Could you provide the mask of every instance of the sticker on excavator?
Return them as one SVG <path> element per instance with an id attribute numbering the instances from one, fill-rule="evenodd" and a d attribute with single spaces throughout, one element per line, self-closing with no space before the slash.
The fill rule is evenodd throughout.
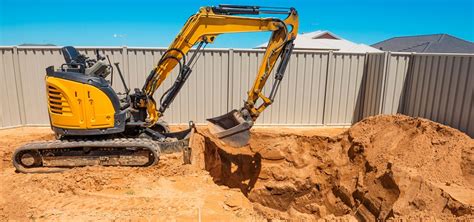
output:
<path id="1" fill-rule="evenodd" d="M 232 110 L 232 111 L 224 115 L 208 119 L 207 119 L 210 131 L 213 135 L 220 139 L 225 143 L 231 146 L 236 147 L 241 147 L 247 145 L 250 138 L 250 131 L 249 131 L 253 124 L 253 121 L 244 119 L 240 112 L 236 110 Z"/>

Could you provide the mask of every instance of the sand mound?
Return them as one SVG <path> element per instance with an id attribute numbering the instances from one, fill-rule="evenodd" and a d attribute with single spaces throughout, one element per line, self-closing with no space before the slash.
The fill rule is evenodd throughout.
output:
<path id="1" fill-rule="evenodd" d="M 193 141 L 195 151 L 201 149 L 205 156 L 201 161 L 204 168 L 208 170 L 216 183 L 239 189 L 254 203 L 254 207 L 267 218 L 288 218 L 314 219 L 323 218 L 333 215 L 337 216 L 352 215 L 359 219 L 368 220 L 382 220 L 405 217 L 414 213 L 427 212 L 432 217 L 472 217 L 474 202 L 473 164 L 474 142 L 470 137 L 454 129 L 424 119 L 407 117 L 401 116 L 378 116 L 366 119 L 351 127 L 347 132 L 335 137 L 305 136 L 282 133 L 253 133 L 249 146 L 238 149 L 231 148 L 212 138 L 206 130 L 201 130 L 195 137 Z"/>

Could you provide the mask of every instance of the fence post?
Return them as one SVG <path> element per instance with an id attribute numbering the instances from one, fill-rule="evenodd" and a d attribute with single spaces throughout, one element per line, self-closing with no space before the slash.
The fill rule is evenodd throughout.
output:
<path id="1" fill-rule="evenodd" d="M 233 78 L 233 66 L 234 60 L 233 55 L 234 57 L 233 49 L 231 48 L 229 49 L 228 50 L 228 60 L 227 81 L 227 105 L 226 109 L 229 110 L 230 110 L 232 106 L 232 102 L 233 96 L 232 94 L 233 90 L 233 84 L 231 84 L 232 79 L 230 78 Z"/>
<path id="2" fill-rule="evenodd" d="M 379 102 L 380 102 L 378 113 L 379 114 L 383 114 L 384 112 L 386 91 L 386 86 L 387 78 L 390 67 L 390 60 L 391 52 L 384 52 L 384 57 L 382 71 L 381 92 L 381 94 Z"/>
<path id="3" fill-rule="evenodd" d="M 369 71 L 368 70 L 368 64 L 370 55 L 367 51 L 364 58 L 363 73 L 362 77 L 359 91 L 359 95 L 357 99 L 357 103 L 359 104 L 359 107 L 355 107 L 358 108 L 358 113 L 357 117 L 353 116 L 353 123 L 357 122 L 364 118 L 366 112 L 365 108 L 366 106 L 367 84 Z"/>
<path id="4" fill-rule="evenodd" d="M 24 100 L 22 82 L 22 77 L 19 60 L 19 55 L 17 46 L 14 46 L 12 55 L 13 59 L 15 81 L 17 94 L 17 98 L 20 117 L 20 124 L 22 125 L 26 125 L 26 117 Z"/>
<path id="5" fill-rule="evenodd" d="M 409 57 L 407 73 L 406 74 L 404 83 L 405 85 L 401 93 L 401 99 L 399 107 L 401 107 L 401 110 L 396 110 L 400 113 L 407 115 L 407 103 L 406 105 L 407 97 L 411 91 L 412 83 L 413 83 L 414 67 L 414 60 L 416 54 L 415 52 L 411 52 Z"/>
<path id="6" fill-rule="evenodd" d="M 329 73 L 332 73 L 333 69 L 332 69 L 333 57 L 333 51 L 329 51 L 328 56 L 327 67 L 326 71 L 325 86 L 324 94 L 323 107 L 323 113 L 322 122 L 323 126 L 326 126 L 327 124 L 327 120 L 328 114 L 327 110 L 328 104 L 327 106 L 328 101 L 327 99 L 328 91 Z"/>
<path id="7" fill-rule="evenodd" d="M 127 85 L 130 86 L 130 78 L 129 65 L 128 54 L 128 50 L 127 46 L 123 46 L 122 49 L 122 56 L 123 72 L 126 77 Z"/>

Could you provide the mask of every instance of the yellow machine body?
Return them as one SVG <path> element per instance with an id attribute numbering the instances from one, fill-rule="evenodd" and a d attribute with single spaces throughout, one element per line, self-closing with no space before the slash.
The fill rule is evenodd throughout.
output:
<path id="1" fill-rule="evenodd" d="M 98 88 L 96 86 L 88 84 L 60 78 L 47 76 L 46 79 L 48 109 L 51 122 L 51 126 L 64 129 L 97 129 L 110 128 L 114 127 L 114 121 L 115 109 L 108 95 Z"/>
<path id="2" fill-rule="evenodd" d="M 209 7 L 203 7 L 195 14 L 190 17 L 180 32 L 147 77 L 144 85 L 141 89 L 137 88 L 131 93 L 122 74 L 118 63 L 114 63 L 125 90 L 124 94 L 115 92 L 112 87 L 113 69 L 111 62 L 96 51 L 96 59 L 89 58 L 71 46 L 62 47 L 61 51 L 66 63 L 62 64 L 58 70 L 51 66 L 46 68 L 46 83 L 47 101 L 51 127 L 58 140 L 27 144 L 17 149 L 13 155 L 12 163 L 19 172 L 61 172 L 66 168 L 95 165 L 112 166 L 149 166 L 158 163 L 160 153 L 184 152 L 186 156 L 190 156 L 189 140 L 195 126 L 191 121 L 188 129 L 176 132 L 170 132 L 168 126 L 160 120 L 166 110 L 173 101 L 190 75 L 201 50 L 209 43 L 213 42 L 218 35 L 229 33 L 258 32 L 272 32 L 253 84 L 242 107 L 221 116 L 208 119 L 211 133 L 228 145 L 240 147 L 248 143 L 250 136 L 250 129 L 261 113 L 273 103 L 290 58 L 298 30 L 298 12 L 293 8 L 266 7 L 233 5 L 221 5 Z M 177 65 L 179 72 L 174 84 L 163 94 L 158 103 L 153 99 L 154 94 Z M 264 95 L 263 90 L 268 78 L 273 72 L 275 79 L 268 95 Z M 254 15 L 271 14 L 286 15 L 286 18 L 270 17 L 258 17 Z M 196 48 L 188 60 L 187 55 L 194 45 Z M 274 72 L 276 61 L 280 61 Z M 110 80 L 105 79 L 110 75 Z"/>

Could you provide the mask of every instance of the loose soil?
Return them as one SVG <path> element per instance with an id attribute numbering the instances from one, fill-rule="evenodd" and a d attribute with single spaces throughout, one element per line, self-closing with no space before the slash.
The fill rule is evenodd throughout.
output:
<path id="1" fill-rule="evenodd" d="M 263 219 L 255 212 L 249 200 L 237 189 L 233 189 L 215 184 L 207 171 L 202 170 L 194 165 L 184 165 L 181 153 L 160 156 L 160 164 L 147 168 L 109 167 L 88 167 L 72 169 L 63 173 L 41 174 L 26 174 L 16 173 L 11 163 L 12 152 L 19 146 L 30 141 L 55 139 L 49 128 L 20 128 L 0 131 L 1 156 L 0 183 L 0 221 L 14 220 L 20 221 L 158 221 L 214 221 L 225 218 L 231 221 L 259 221 Z"/>
<path id="2" fill-rule="evenodd" d="M 12 151 L 24 142 L 54 138 L 48 129 L 28 128 L 0 131 L 1 184 L 0 191 L 0 220 L 141 220 L 145 221 L 164 220 L 191 220 L 262 221 L 266 219 L 344 221 L 366 220 L 419 221 L 456 220 L 474 221 L 474 140 L 457 130 L 425 119 L 396 115 L 383 115 L 365 119 L 348 129 L 287 129 L 265 128 L 253 129 L 250 145 L 238 149 L 229 147 L 211 136 L 206 128 L 198 128 L 191 141 L 193 152 L 191 165 L 183 165 L 181 154 L 163 155 L 158 165 L 147 168 L 91 167 L 73 169 L 64 173 L 52 174 L 16 174 L 10 162 Z"/>

